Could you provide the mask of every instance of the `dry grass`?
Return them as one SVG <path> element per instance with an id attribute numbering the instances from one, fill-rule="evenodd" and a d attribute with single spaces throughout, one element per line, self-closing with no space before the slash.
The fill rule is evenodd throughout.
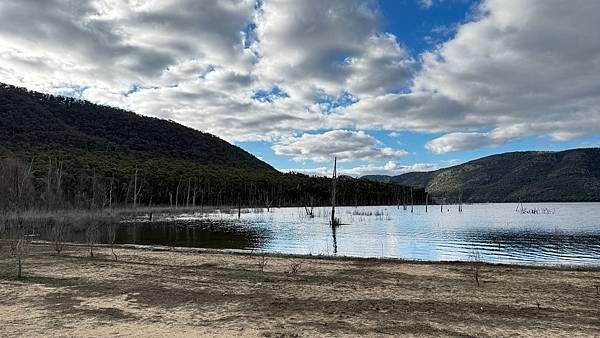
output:
<path id="1" fill-rule="evenodd" d="M 323 259 L 311 257 L 269 256 L 267 264 L 261 268 L 255 262 L 262 257 L 211 251 L 188 250 L 184 252 L 139 250 L 118 248 L 119 261 L 114 261 L 109 247 L 97 248 L 94 260 L 89 258 L 85 247 L 66 246 L 61 255 L 55 255 L 51 245 L 34 245 L 24 268 L 24 279 L 13 278 L 13 265 L 5 258 L 0 258 L 0 336 L 197 336 L 355 336 L 359 335 L 490 336 L 592 336 L 600 332 L 600 299 L 596 287 L 600 282 L 600 270 L 555 269 L 481 265 L 480 288 L 474 282 L 470 264 L 448 263 L 435 264 L 363 259 Z M 290 274 L 290 264 L 303 267 Z"/>

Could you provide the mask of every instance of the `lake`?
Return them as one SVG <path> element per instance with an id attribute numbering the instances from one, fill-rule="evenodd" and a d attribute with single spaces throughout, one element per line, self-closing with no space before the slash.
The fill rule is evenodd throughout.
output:
<path id="1" fill-rule="evenodd" d="M 336 212 L 343 224 L 333 229 L 328 222 L 330 208 L 314 208 L 314 218 L 309 218 L 303 208 L 284 208 L 243 210 L 238 220 L 237 210 L 175 215 L 154 215 L 152 223 L 144 217 L 122 221 L 117 236 L 117 243 L 236 249 L 282 253 L 366 257 L 383 257 L 433 261 L 470 261 L 475 259 L 487 262 L 535 265 L 589 265 L 600 266 L 600 203 L 531 203 L 520 206 L 513 204 L 485 204 L 463 205 L 463 212 L 458 212 L 458 206 L 429 206 L 427 213 L 424 206 L 415 206 L 412 213 L 409 205 L 406 211 L 401 206 L 337 207 Z"/>

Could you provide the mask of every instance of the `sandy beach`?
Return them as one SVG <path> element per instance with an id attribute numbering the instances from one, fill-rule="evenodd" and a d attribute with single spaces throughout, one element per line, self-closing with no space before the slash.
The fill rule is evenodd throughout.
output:
<path id="1" fill-rule="evenodd" d="M 432 263 L 389 260 L 290 256 L 234 253 L 212 250 L 153 250 L 120 247 L 116 249 L 117 262 L 108 248 L 97 248 L 92 259 L 85 246 L 67 246 L 62 255 L 56 255 L 50 245 L 34 244 L 24 262 L 23 278 L 16 280 L 14 259 L 3 255 L 0 259 L 0 337 L 61 336 L 249 336 L 254 337 L 365 336 L 595 336 L 600 334 L 600 269 L 548 268 L 481 264 L 479 268 L 479 287 L 474 278 L 474 265 L 469 263 Z"/>

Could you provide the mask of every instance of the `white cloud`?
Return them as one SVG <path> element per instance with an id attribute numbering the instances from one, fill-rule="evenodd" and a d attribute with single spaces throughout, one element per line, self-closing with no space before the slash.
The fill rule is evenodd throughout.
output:
<path id="1" fill-rule="evenodd" d="M 456 132 L 447 134 L 426 143 L 425 147 L 429 150 L 435 153 L 444 153 L 456 151 L 470 150 L 484 147 L 502 145 L 505 141 L 505 139 L 499 138 L 495 138 L 488 133 L 470 132 L 472 133 Z"/>
<path id="2" fill-rule="evenodd" d="M 352 0 L 344 1 L 323 0 L 297 1 L 269 0 L 257 9 L 255 0 L 212 0 L 200 2 L 192 0 L 149 1 L 141 2 L 118 0 L 85 0 L 66 3 L 56 0 L 43 1 L 0 2 L 0 74 L 2 81 L 46 92 L 65 93 L 71 88 L 84 88 L 82 98 L 135 111 L 143 114 L 172 119 L 192 127 L 213 133 L 230 141 L 269 140 L 301 131 L 325 128 L 327 117 L 316 100 L 325 96 L 333 98 L 348 92 L 352 95 L 376 95 L 389 86 L 404 86 L 409 81 L 414 62 L 390 34 L 378 32 L 381 17 L 375 1 Z M 277 85 L 288 95 L 272 102 L 261 102 L 251 99 L 257 90 L 269 90 Z M 129 91 L 135 85 L 138 91 Z"/>
<path id="3" fill-rule="evenodd" d="M 354 177 L 361 177 L 367 175 L 384 175 L 395 176 L 410 172 L 414 172 L 431 171 L 439 169 L 439 166 L 435 164 L 422 163 L 418 163 L 410 165 L 401 165 L 398 163 L 393 161 L 389 161 L 382 165 L 365 165 L 348 168 L 338 168 L 339 175 L 346 175 Z M 316 168 L 278 169 L 283 172 L 295 172 L 302 173 L 313 176 L 332 176 L 332 167 L 318 167 Z"/>
<path id="4" fill-rule="evenodd" d="M 45 1 L 0 1 L 0 81 L 52 93 L 71 93 L 96 102 L 130 109 L 143 114 L 168 118 L 230 140 L 285 140 L 297 132 L 336 129 L 442 132 L 447 134 L 426 144 L 428 149 L 438 153 L 498 145 L 523 136 L 547 136 L 560 141 L 600 132 L 600 44 L 599 2 L 580 0 L 566 2 L 558 0 L 483 0 L 470 21 L 457 27 L 452 38 L 419 57 L 408 54 L 394 35 L 380 31 L 382 16 L 375 0 L 267 0 L 257 10 L 255 0 L 196 0 L 133 1 L 117 0 Z M 376 161 L 397 159 L 402 151 L 375 145 L 374 153 L 351 152 L 357 158 Z M 309 147 L 307 155 L 282 142 L 277 145 L 294 157 L 323 159 L 327 154 L 319 147 Z M 257 91 L 271 91 L 275 86 L 287 94 L 270 101 L 252 99 Z M 440 1 L 421 1 L 427 7 Z M 443 26 L 438 34 L 447 34 Z"/>
<path id="5" fill-rule="evenodd" d="M 251 21 L 254 1 L 211 1 L 201 3 L 189 0 L 151 1 L 142 3 L 128 2 L 117 0 L 94 1 L 88 0 L 66 2 L 55 0 L 42 1 L 25 0 L 2 2 L 0 6 L 0 38 L 4 60 L 2 68 L 16 80 L 37 88 L 49 88 L 57 81 L 109 90 L 116 88 L 127 88 L 133 83 L 151 83 L 166 70 L 187 59 L 202 59 L 203 64 L 226 63 L 237 70 L 243 69 L 248 57 L 239 46 L 240 32 Z"/>
<path id="6" fill-rule="evenodd" d="M 418 163 L 410 165 L 401 165 L 398 163 L 393 161 L 389 161 L 383 165 L 370 165 L 358 166 L 353 168 L 340 170 L 340 173 L 351 176 L 358 177 L 369 175 L 386 175 L 395 176 L 410 172 L 415 172 L 430 171 L 439 169 L 439 165 L 424 163 Z"/>
<path id="7" fill-rule="evenodd" d="M 547 135 L 559 141 L 600 132 L 600 87 L 597 76 L 600 72 L 600 40 L 596 35 L 600 25 L 596 15 L 600 10 L 600 3 L 587 1 L 564 2 L 555 0 L 488 0 L 481 4 L 474 20 L 459 27 L 454 38 L 441 45 L 435 51 L 422 55 L 422 69 L 415 77 L 410 92 L 405 94 L 388 94 L 365 99 L 347 109 L 338 109 L 332 117 L 332 123 L 339 128 L 350 126 L 361 129 L 378 128 L 391 130 L 404 129 L 431 132 L 447 131 L 450 135 L 429 143 L 429 148 L 446 151 L 477 147 L 475 140 L 481 141 L 480 146 L 499 144 L 515 138 L 539 135 Z M 476 132 L 480 129 L 494 129 L 493 134 L 486 135 Z"/>
<path id="8" fill-rule="evenodd" d="M 418 0 L 420 6 L 427 9 L 433 6 L 433 4 L 434 0 Z"/>
<path id="9" fill-rule="evenodd" d="M 275 153 L 279 155 L 292 156 L 294 160 L 299 161 L 311 160 L 317 162 L 330 162 L 336 155 L 339 162 L 358 161 L 377 161 L 402 158 L 407 155 L 407 151 L 393 149 L 382 144 L 378 140 L 362 131 L 338 130 L 334 130 L 319 134 L 310 134 L 306 133 L 298 137 L 290 137 L 272 146 Z"/>

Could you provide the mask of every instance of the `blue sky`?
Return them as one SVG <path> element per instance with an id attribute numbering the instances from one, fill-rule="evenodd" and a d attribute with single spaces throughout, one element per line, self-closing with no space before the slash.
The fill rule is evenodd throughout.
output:
<path id="1" fill-rule="evenodd" d="M 398 41 L 416 58 L 424 52 L 434 49 L 442 43 L 452 38 L 457 28 L 463 23 L 473 19 L 473 12 L 480 1 L 468 0 L 450 0 L 435 2 L 429 7 L 424 6 L 421 2 L 412 0 L 383 0 L 378 5 L 384 17 L 381 23 L 381 30 L 395 35 Z M 557 151 L 579 147 L 600 147 L 600 136 L 594 135 L 573 140 L 557 142 L 545 136 L 527 137 L 511 141 L 506 144 L 489 148 L 485 148 L 441 154 L 436 154 L 426 150 L 424 145 L 429 141 L 440 136 L 440 133 L 418 133 L 407 131 L 399 131 L 398 135 L 390 136 L 390 132 L 371 130 L 367 132 L 389 147 L 406 149 L 410 154 L 402 161 L 402 165 L 410 166 L 421 163 L 431 164 L 431 169 L 463 163 L 477 158 L 503 152 L 537 150 Z M 301 162 L 295 161 L 289 157 L 276 155 L 271 148 L 271 142 L 237 142 L 241 147 L 280 169 L 313 168 L 320 168 L 329 165 L 308 160 Z M 352 168 L 363 164 L 360 160 L 341 164 L 342 168 Z"/>
<path id="2" fill-rule="evenodd" d="M 381 30 L 395 35 L 399 43 L 403 45 L 414 57 L 418 57 L 423 52 L 434 48 L 441 42 L 451 38 L 456 27 L 469 19 L 475 5 L 478 1 L 462 0 L 446 1 L 426 8 L 420 1 L 411 0 L 388 0 L 377 3 L 384 17 L 381 22 Z M 394 148 L 400 147 L 412 153 L 403 164 L 410 165 L 417 163 L 431 163 L 445 166 L 470 160 L 479 156 L 484 156 L 497 151 L 488 149 L 484 150 L 454 154 L 435 155 L 425 150 L 423 145 L 440 134 L 400 132 L 398 136 L 390 136 L 390 132 L 373 130 L 368 132 L 387 146 Z M 270 142 L 240 142 L 236 144 L 278 168 L 287 169 L 323 167 L 324 163 L 316 163 L 312 161 L 298 162 L 289 157 L 276 155 L 272 149 Z M 342 164 L 342 167 L 350 168 L 361 165 L 360 160 Z M 533 144 L 529 143 L 520 149 L 530 149 Z M 517 148 L 505 147 L 511 151 Z"/>
<path id="3" fill-rule="evenodd" d="M 44 92 L 75 97 L 175 121 L 218 136 L 244 148 L 279 169 L 328 175 L 333 156 L 338 156 L 341 173 L 357 176 L 368 174 L 397 174 L 417 170 L 434 170 L 491 154 L 521 150 L 553 150 L 600 146 L 600 55 L 599 22 L 600 2 L 577 0 L 567 3 L 557 0 L 222 0 L 166 0 L 158 2 L 125 3 L 120 0 L 82 0 L 68 5 L 58 0 L 41 1 L 0 2 L 0 81 Z"/>

